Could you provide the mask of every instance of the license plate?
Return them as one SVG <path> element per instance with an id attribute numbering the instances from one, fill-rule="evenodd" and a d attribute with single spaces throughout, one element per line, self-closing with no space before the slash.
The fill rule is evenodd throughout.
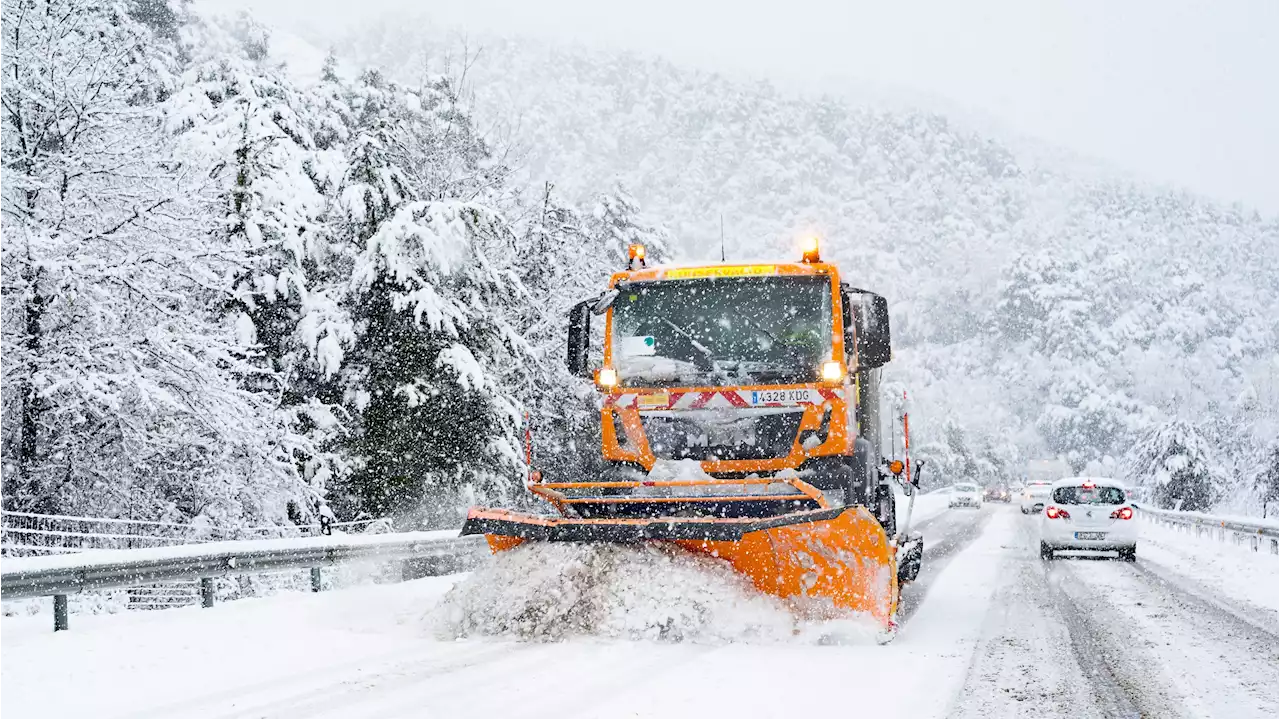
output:
<path id="1" fill-rule="evenodd" d="M 1101 532 L 1076 532 L 1074 537 L 1078 540 L 1100 540 L 1105 539 L 1105 533 Z"/>
<path id="2" fill-rule="evenodd" d="M 751 405 L 779 404 L 786 405 L 811 402 L 810 389 L 789 389 L 787 390 L 760 390 L 751 392 Z"/>

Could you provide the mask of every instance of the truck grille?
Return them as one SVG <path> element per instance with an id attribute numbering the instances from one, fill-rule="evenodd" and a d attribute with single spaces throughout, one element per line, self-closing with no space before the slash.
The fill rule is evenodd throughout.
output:
<path id="1" fill-rule="evenodd" d="M 670 415 L 652 416 L 641 415 L 641 421 L 651 450 L 659 459 L 729 460 L 773 459 L 787 456 L 797 436 L 803 415 L 801 410 L 741 418 L 728 421 L 706 421 Z"/>

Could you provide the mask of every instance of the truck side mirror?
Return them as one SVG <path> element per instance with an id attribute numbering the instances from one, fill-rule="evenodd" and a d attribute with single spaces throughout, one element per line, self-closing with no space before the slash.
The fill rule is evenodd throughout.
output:
<path id="1" fill-rule="evenodd" d="M 888 363 L 891 358 L 890 320 L 887 299 L 883 296 L 866 290 L 845 286 L 842 288 L 847 297 L 846 306 L 852 305 L 851 320 L 846 314 L 846 329 L 852 326 L 855 336 L 859 370 L 875 369 Z"/>
<path id="2" fill-rule="evenodd" d="M 917 460 L 916 467 L 911 479 L 912 485 L 918 487 L 920 482 L 920 476 L 926 463 L 926 460 Z"/>
<path id="3" fill-rule="evenodd" d="M 587 366 L 590 338 L 590 318 L 595 300 L 585 300 L 574 305 L 569 314 L 568 334 L 566 364 L 569 371 L 572 375 L 580 377 L 589 377 L 590 373 Z"/>
<path id="4" fill-rule="evenodd" d="M 607 291 L 592 304 L 591 310 L 593 314 L 600 315 L 605 313 L 612 305 L 621 292 L 618 288 L 614 288 Z"/>
<path id="5" fill-rule="evenodd" d="M 867 293 L 868 302 L 864 305 L 864 321 L 858 343 L 859 363 L 860 367 L 870 369 L 878 368 L 888 363 L 891 358 L 891 345 L 889 312 L 886 298 L 882 295 Z"/>

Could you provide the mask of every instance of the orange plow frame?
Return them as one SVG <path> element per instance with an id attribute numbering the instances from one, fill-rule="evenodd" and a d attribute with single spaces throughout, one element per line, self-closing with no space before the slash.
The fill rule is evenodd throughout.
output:
<path id="1" fill-rule="evenodd" d="M 748 577 L 758 590 L 787 600 L 805 617 L 829 619 L 857 612 L 872 616 L 883 628 L 891 629 L 899 598 L 895 548 L 874 516 L 863 507 L 831 507 L 819 490 L 796 477 L 734 480 L 670 480 L 666 481 L 529 483 L 529 490 L 551 502 L 564 517 L 552 517 L 476 507 L 470 511 L 462 534 L 485 534 L 491 550 L 497 554 L 528 541 L 633 543 L 659 541 L 727 561 L 735 570 Z M 746 515 L 750 506 L 765 502 L 791 502 L 810 506 L 785 513 L 745 516 L 618 516 L 583 518 L 569 516 L 579 504 L 622 506 L 639 502 L 692 504 L 715 503 L 718 508 L 741 506 Z M 685 497 L 567 496 L 562 490 L 605 489 L 631 489 L 643 487 L 693 488 L 703 486 L 724 490 L 739 485 L 742 493 Z M 775 495 L 752 491 L 757 485 L 789 483 L 796 493 Z"/>

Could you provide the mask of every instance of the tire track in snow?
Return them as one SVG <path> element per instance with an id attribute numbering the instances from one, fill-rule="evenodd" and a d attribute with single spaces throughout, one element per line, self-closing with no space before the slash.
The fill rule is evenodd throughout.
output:
<path id="1" fill-rule="evenodd" d="M 1065 717 L 1093 719 L 1117 715 L 1117 711 L 1100 706 L 1089 686 L 1078 680 L 1083 674 L 1067 623 L 1055 606 L 1036 549 L 1029 541 L 1026 518 L 1014 517 L 1020 524 L 1013 543 L 1006 546 L 1000 569 L 1001 583 L 996 589 L 982 627 L 980 640 L 973 653 L 963 687 L 947 715 L 985 719 L 1001 717 Z"/>
<path id="2" fill-rule="evenodd" d="M 1105 640 L 1105 629 L 1091 622 L 1089 613 L 1059 588 L 1050 589 L 1053 604 L 1068 633 L 1071 651 L 1081 675 L 1088 682 L 1095 705 L 1104 717 L 1142 717 L 1173 716 L 1171 707 L 1160 696 L 1148 698 L 1145 704 L 1156 707 L 1154 713 L 1140 712 L 1135 698 L 1138 687 L 1127 672 L 1117 672 L 1118 661 Z M 1121 629 L 1120 624 L 1111 629 Z"/>
<path id="3" fill-rule="evenodd" d="M 1072 665 L 1067 671 L 1085 679 L 1092 716 L 1121 719 L 1174 716 L 1169 708 L 1153 713 L 1141 711 L 1129 682 L 1115 672 L 1110 649 L 1099 641 L 1107 628 L 1094 626 L 1090 623 L 1086 607 L 1082 607 L 1062 590 L 1061 578 L 1051 575 L 1052 566 L 1039 559 L 1038 516 L 1033 514 L 1026 517 L 1022 523 L 1023 551 L 1036 557 L 1037 565 L 1033 565 L 1032 580 L 1044 599 L 1046 608 L 1050 608 L 1066 634 Z M 1061 716 L 1075 716 L 1069 710 Z"/>
<path id="4" fill-rule="evenodd" d="M 1119 716 L 1198 717 L 1273 717 L 1277 715 L 1277 649 L 1274 633 L 1261 632 L 1251 623 L 1215 604 L 1181 591 L 1134 565 L 1107 559 L 1059 559 L 1047 564 L 1046 577 L 1056 592 L 1057 604 L 1064 613 L 1081 666 L 1102 681 L 1115 701 L 1114 708 Z"/>

